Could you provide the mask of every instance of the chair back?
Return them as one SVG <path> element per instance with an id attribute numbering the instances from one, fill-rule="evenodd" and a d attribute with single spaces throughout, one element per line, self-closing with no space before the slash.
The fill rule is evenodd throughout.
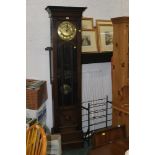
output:
<path id="1" fill-rule="evenodd" d="M 28 128 L 27 127 L 26 136 L 26 155 L 46 155 L 46 151 L 47 143 L 46 135 L 43 128 L 39 125 L 37 124 L 35 124 L 33 125 Z"/>

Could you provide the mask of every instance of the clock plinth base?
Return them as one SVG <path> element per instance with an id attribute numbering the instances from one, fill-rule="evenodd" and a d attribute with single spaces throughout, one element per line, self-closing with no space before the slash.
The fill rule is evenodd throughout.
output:
<path id="1" fill-rule="evenodd" d="M 82 148 L 84 144 L 83 138 L 83 134 L 81 130 L 72 130 L 74 131 L 69 131 L 63 132 L 61 133 L 62 139 L 62 149 L 69 149 L 78 148 Z"/>
<path id="2" fill-rule="evenodd" d="M 83 140 L 78 140 L 80 141 L 73 140 L 75 141 L 69 141 L 65 143 L 62 143 L 62 149 L 65 150 L 70 149 L 83 148 L 84 144 Z"/>

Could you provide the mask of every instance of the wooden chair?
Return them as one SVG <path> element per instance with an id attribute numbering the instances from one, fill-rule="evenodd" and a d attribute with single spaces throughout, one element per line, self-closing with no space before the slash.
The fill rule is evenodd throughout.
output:
<path id="1" fill-rule="evenodd" d="M 28 128 L 27 127 L 26 136 L 26 155 L 46 155 L 46 151 L 47 143 L 46 135 L 43 128 L 39 125 L 37 124 L 35 124 L 33 125 Z"/>

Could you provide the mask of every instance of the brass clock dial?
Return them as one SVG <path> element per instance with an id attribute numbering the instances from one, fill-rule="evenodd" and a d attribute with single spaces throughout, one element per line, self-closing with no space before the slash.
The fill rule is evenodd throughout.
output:
<path id="1" fill-rule="evenodd" d="M 57 30 L 59 36 L 62 40 L 69 41 L 73 39 L 75 37 L 76 33 L 76 29 L 75 25 L 68 21 L 63 21 L 65 22 L 60 23 Z"/>

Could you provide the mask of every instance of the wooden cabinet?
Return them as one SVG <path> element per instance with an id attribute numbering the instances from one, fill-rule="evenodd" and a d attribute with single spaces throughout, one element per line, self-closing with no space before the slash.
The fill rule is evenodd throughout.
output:
<path id="1" fill-rule="evenodd" d="M 104 145 L 108 143 L 110 143 L 118 139 L 122 139 L 125 138 L 125 126 L 121 125 L 123 126 L 118 126 L 120 127 L 116 126 L 111 128 L 108 128 L 96 131 L 93 136 L 92 140 L 92 144 L 93 148 L 99 147 Z"/>
<path id="2" fill-rule="evenodd" d="M 82 134 L 81 111 L 81 42 L 82 44 L 81 37 L 81 20 L 83 11 L 87 8 L 83 7 L 74 7 L 52 6 L 47 6 L 46 9 L 48 13 L 50 18 L 51 40 L 52 51 L 50 55 L 50 62 L 51 66 L 50 70 L 51 76 L 53 104 L 53 111 L 54 115 L 53 126 L 53 131 L 58 132 L 62 134 L 62 145 L 67 147 L 82 145 Z M 70 137 L 70 140 L 66 138 L 66 137 Z M 77 136 L 79 138 L 73 138 Z"/>
<path id="3" fill-rule="evenodd" d="M 90 155 L 125 155 L 126 150 L 130 149 L 129 148 L 129 141 L 126 139 L 120 139 L 115 141 L 114 141 L 111 143 L 109 143 L 103 146 L 98 147 L 94 149 L 90 149 L 89 153 L 87 154 Z"/>
<path id="4" fill-rule="evenodd" d="M 129 112 L 128 108 L 129 102 L 129 17 L 119 17 L 117 18 L 112 18 L 113 28 L 113 48 L 112 67 L 112 91 L 113 111 L 113 125 L 126 124 L 127 132 L 127 136 L 128 134 L 128 124 Z"/>
<path id="5" fill-rule="evenodd" d="M 125 125 L 126 135 L 127 138 L 129 135 L 129 113 L 127 107 L 125 108 L 118 108 L 117 106 L 113 106 L 113 117 L 112 122 L 113 126 L 124 125 Z"/>

